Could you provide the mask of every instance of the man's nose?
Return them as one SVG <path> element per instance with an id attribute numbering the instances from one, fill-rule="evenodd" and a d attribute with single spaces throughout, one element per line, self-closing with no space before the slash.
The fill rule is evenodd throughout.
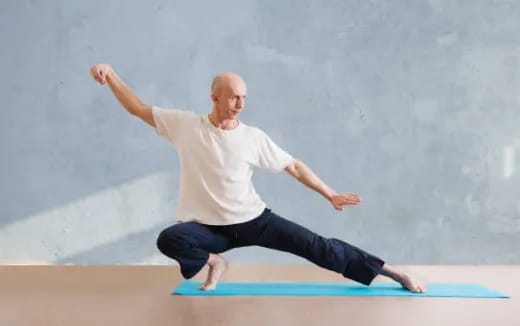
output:
<path id="1" fill-rule="evenodd" d="M 244 100 L 240 99 L 236 102 L 236 108 L 240 108 L 240 109 L 244 107 Z"/>

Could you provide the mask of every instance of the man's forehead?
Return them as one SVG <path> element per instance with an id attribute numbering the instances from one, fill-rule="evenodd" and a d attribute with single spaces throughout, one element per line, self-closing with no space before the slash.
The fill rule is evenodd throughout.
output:
<path id="1" fill-rule="evenodd" d="M 242 95 L 246 93 L 247 92 L 247 88 L 244 82 L 242 81 L 237 81 L 229 84 L 229 88 L 235 93 L 244 93 L 240 95 Z"/>

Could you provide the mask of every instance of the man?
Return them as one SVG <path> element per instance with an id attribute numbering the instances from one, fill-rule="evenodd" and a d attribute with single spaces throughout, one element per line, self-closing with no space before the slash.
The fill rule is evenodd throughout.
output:
<path id="1" fill-rule="evenodd" d="M 209 269 L 206 281 L 201 285 L 200 290 L 212 290 L 227 267 L 227 262 L 219 253 L 235 248 L 254 245 L 292 253 L 302 257 L 324 268 L 335 271 L 352 280 L 369 285 L 378 273 L 390 277 L 412 292 L 421 293 L 426 291 L 426 287 L 408 274 L 386 263 L 379 258 L 336 238 L 327 239 L 272 212 L 260 198 L 253 187 L 251 180 L 254 166 L 277 172 L 284 170 L 302 183 L 324 196 L 336 210 L 342 211 L 345 205 L 358 205 L 360 201 L 359 195 L 338 193 L 326 185 L 302 161 L 295 159 L 279 147 L 262 130 L 247 125 L 237 119 L 245 104 L 246 84 L 238 74 L 224 73 L 216 76 L 211 86 L 212 113 L 205 115 L 199 115 L 189 111 L 165 109 L 143 103 L 123 82 L 108 64 L 96 64 L 91 69 L 91 74 L 96 81 L 103 85 L 107 83 L 118 100 L 128 112 L 142 119 L 168 140 L 179 151 L 181 166 L 181 179 L 177 218 L 181 222 L 162 231 L 157 240 L 158 249 L 169 257 L 178 261 L 184 278 L 190 279 L 207 264 Z"/>

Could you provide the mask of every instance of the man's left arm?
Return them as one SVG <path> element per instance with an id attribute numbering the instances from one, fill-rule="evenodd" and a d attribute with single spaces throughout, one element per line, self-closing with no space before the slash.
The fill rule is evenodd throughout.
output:
<path id="1" fill-rule="evenodd" d="M 343 194 L 339 194 L 322 181 L 306 164 L 299 160 L 295 159 L 285 168 L 286 172 L 308 187 L 316 191 L 326 198 L 337 210 L 343 211 L 343 206 L 348 205 L 358 205 L 360 202 L 360 198 L 358 195 L 349 193 Z"/>

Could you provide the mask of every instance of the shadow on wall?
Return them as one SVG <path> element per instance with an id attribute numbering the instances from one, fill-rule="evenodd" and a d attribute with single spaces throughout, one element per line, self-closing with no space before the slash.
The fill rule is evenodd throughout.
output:
<path id="1" fill-rule="evenodd" d="M 16 263 L 35 260 L 49 262 L 57 260 L 60 262 L 97 263 L 117 257 L 117 262 L 126 261 L 135 262 L 155 251 L 155 239 L 160 229 L 175 223 L 175 202 L 178 191 L 171 185 L 174 172 L 164 171 L 152 174 L 115 188 L 102 191 L 41 213 L 24 218 L 0 228 L 0 248 L 5 248 L 0 253 L 0 260 L 9 263 Z M 137 243 L 151 243 L 141 248 Z M 123 246 L 129 251 L 123 255 L 122 251 Z M 114 250 L 116 254 L 109 254 Z"/>
<path id="2" fill-rule="evenodd" d="M 127 264 L 130 262 L 141 262 L 150 257 L 155 257 L 159 252 L 156 246 L 156 241 L 157 237 L 162 230 L 169 225 L 162 223 L 146 230 L 130 234 L 123 239 L 118 240 L 103 244 L 73 255 L 56 260 L 54 264 Z M 166 259 L 157 262 L 164 262 Z"/>
<path id="3" fill-rule="evenodd" d="M 127 184 L 148 176 L 155 171 L 161 171 L 166 170 L 178 172 L 178 162 L 175 151 L 169 148 L 169 144 L 161 139 L 155 141 L 151 139 L 147 140 L 145 134 L 151 131 L 144 130 L 142 143 L 148 144 L 146 149 L 137 149 L 131 146 L 123 146 L 115 150 L 110 146 L 102 145 L 96 142 L 89 143 L 78 141 L 82 150 L 58 153 L 60 150 L 55 147 L 35 151 L 29 150 L 25 157 L 17 155 L 16 163 L 19 167 L 4 170 L 0 190 L 0 227 L 39 215 L 43 212 L 49 211 L 93 195 L 100 192 L 112 191 Z M 175 187 L 176 177 L 172 176 L 169 180 L 171 187 Z M 97 135 L 101 139 L 107 139 L 110 135 Z M 143 157 L 152 157 L 155 159 L 143 159 Z M 43 151 L 51 153 L 38 153 L 38 151 Z"/>

